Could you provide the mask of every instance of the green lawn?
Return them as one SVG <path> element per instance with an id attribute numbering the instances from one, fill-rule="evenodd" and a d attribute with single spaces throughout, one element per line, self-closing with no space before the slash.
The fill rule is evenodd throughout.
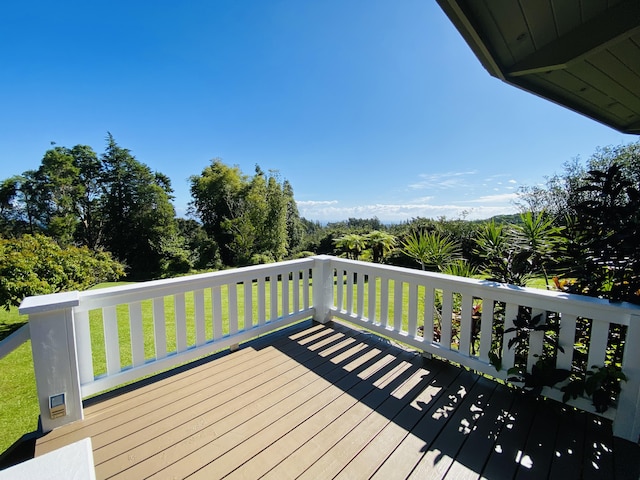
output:
<path id="1" fill-rule="evenodd" d="M 0 454 L 24 434 L 34 431 L 37 427 L 39 411 L 37 403 L 37 397 L 30 342 L 26 342 L 16 350 L 0 361 L 0 368 L 2 372 L 0 376 L 0 435 Z M 16 307 L 8 311 L 0 308 L 0 338 L 3 338 L 27 321 L 26 316 L 19 316 Z"/>

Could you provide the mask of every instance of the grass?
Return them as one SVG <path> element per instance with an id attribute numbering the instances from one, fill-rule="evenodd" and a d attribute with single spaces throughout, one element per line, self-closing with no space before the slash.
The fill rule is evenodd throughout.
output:
<path id="1" fill-rule="evenodd" d="M 39 412 L 30 341 L 28 341 L 0 361 L 0 368 L 2 372 L 0 376 L 0 427 L 0 452 L 3 452 L 24 434 L 36 430 Z M 26 323 L 27 317 L 18 315 L 17 308 L 13 308 L 8 311 L 0 308 L 0 338 L 4 338 L 13 331 Z"/>

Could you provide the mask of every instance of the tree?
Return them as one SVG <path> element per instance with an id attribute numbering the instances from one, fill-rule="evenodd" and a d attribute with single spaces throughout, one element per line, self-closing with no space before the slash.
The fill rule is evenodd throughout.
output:
<path id="1" fill-rule="evenodd" d="M 585 184 L 579 190 L 582 199 L 572 207 L 576 214 L 568 218 L 567 233 L 569 244 L 567 249 L 572 265 L 570 276 L 576 276 L 576 282 L 572 289 L 583 294 L 606 297 L 614 301 L 627 301 L 640 304 L 640 245 L 638 241 L 640 237 L 640 191 L 632 179 L 623 172 L 623 167 L 613 163 L 606 171 L 592 170 L 588 173 Z"/>
<path id="2" fill-rule="evenodd" d="M 301 219 L 294 196 L 293 188 L 289 182 L 286 179 L 283 183 L 283 190 L 284 200 L 286 204 L 286 225 L 289 254 L 298 251 L 301 246 L 302 245 L 305 233 L 305 228 Z"/>
<path id="3" fill-rule="evenodd" d="M 102 213 L 104 220 L 104 243 L 106 248 L 129 267 L 130 276 L 134 278 L 147 278 L 162 275 L 162 266 L 170 263 L 167 258 L 174 250 L 165 248 L 177 233 L 174 208 L 171 202 L 171 188 L 169 178 L 159 173 L 153 173 L 149 167 L 137 161 L 131 154 L 129 150 L 121 147 L 116 143 L 112 135 L 108 133 L 105 153 L 101 157 L 104 169 L 105 190 Z"/>
<path id="4" fill-rule="evenodd" d="M 397 245 L 397 240 L 395 236 L 387 232 L 378 230 L 374 230 L 365 235 L 365 243 L 371 250 L 373 263 L 382 263 L 384 259 L 393 249 Z"/>
<path id="5" fill-rule="evenodd" d="M 116 280 L 125 274 L 122 265 L 111 258 L 110 254 L 103 252 L 93 252 L 85 247 L 70 247 L 62 248 L 51 238 L 40 234 L 33 235 L 27 234 L 17 239 L 0 239 L 0 303 L 6 310 L 11 306 L 18 306 L 25 297 L 69 290 L 83 290 L 100 282 Z"/>
<path id="6" fill-rule="evenodd" d="M 507 228 L 492 221 L 485 224 L 483 228 L 478 232 L 474 253 L 481 259 L 483 272 L 488 276 L 490 280 L 508 284 L 524 286 L 531 276 L 530 266 L 527 260 L 527 256 L 522 254 L 522 251 Z"/>
<path id="7" fill-rule="evenodd" d="M 215 158 L 210 165 L 204 169 L 201 175 L 190 177 L 192 198 L 191 211 L 200 219 L 207 234 L 214 239 L 220 249 L 221 258 L 226 265 L 239 265 L 280 260 L 290 253 L 289 232 L 296 233 L 299 220 L 297 209 L 292 208 L 293 191 L 290 185 L 279 183 L 277 172 L 271 171 L 267 175 L 257 165 L 254 177 L 244 176 L 238 167 L 230 167 Z"/>
<path id="8" fill-rule="evenodd" d="M 337 249 L 342 252 L 342 255 L 354 260 L 358 260 L 361 254 L 366 247 L 365 237 L 362 235 L 351 233 L 337 238 L 334 240 L 334 244 Z"/>
<path id="9" fill-rule="evenodd" d="M 512 237 L 522 254 L 527 257 L 527 261 L 533 273 L 541 272 L 544 276 L 548 289 L 549 287 L 549 279 L 547 267 L 550 263 L 556 263 L 560 260 L 564 239 L 561 235 L 564 227 L 555 225 L 555 219 L 548 215 L 544 210 L 538 213 L 528 212 L 521 214 L 520 218 L 522 222 L 512 227 Z"/>
<path id="10" fill-rule="evenodd" d="M 436 268 L 442 271 L 450 263 L 460 258 L 461 254 L 459 244 L 438 232 L 414 231 L 402 241 L 402 251 L 408 256 L 416 260 L 424 271 L 427 267 Z"/>
<path id="11" fill-rule="evenodd" d="M 199 176 L 190 177 L 192 201 L 191 210 L 201 221 L 206 232 L 212 238 L 220 248 L 221 259 L 225 265 L 232 265 L 234 261 L 234 252 L 231 247 L 235 234 L 231 231 L 230 226 L 227 222 L 233 221 L 240 209 L 241 190 L 248 181 L 237 166 L 231 167 L 226 165 L 219 159 L 214 159 L 202 172 Z"/>

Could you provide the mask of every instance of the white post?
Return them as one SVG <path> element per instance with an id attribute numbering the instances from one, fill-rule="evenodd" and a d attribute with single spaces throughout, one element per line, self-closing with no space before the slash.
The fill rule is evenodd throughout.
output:
<path id="1" fill-rule="evenodd" d="M 69 292 L 25 298 L 19 309 L 20 314 L 29 315 L 29 325 L 42 428 L 45 432 L 83 418 L 82 401 L 76 344 L 76 339 L 72 308 L 79 304 L 79 292 Z M 54 405 L 55 415 L 50 411 L 50 397 L 60 402 L 59 394 L 64 394 L 64 409 L 60 414 L 60 405 Z"/>
<path id="2" fill-rule="evenodd" d="M 328 323 L 331 319 L 330 309 L 333 303 L 333 274 L 331 266 L 331 257 L 326 255 L 314 256 L 315 262 L 313 269 L 312 289 L 313 295 L 313 306 L 315 310 L 314 320 L 320 323 Z"/>
<path id="3" fill-rule="evenodd" d="M 636 315 L 631 315 L 625 344 L 624 357 L 622 365 L 622 372 L 627 376 L 627 382 L 621 382 L 621 392 L 618 401 L 616 416 L 614 420 L 613 431 L 614 435 L 625 439 L 635 443 L 639 442 L 640 432 L 640 316 Z"/>

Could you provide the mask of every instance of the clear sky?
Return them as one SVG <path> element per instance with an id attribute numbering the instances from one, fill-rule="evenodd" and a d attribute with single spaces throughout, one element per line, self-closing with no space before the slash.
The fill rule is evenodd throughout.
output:
<path id="1" fill-rule="evenodd" d="M 111 132 L 120 146 L 130 149 L 138 160 L 171 177 L 178 215 L 184 215 L 190 198 L 188 177 L 201 172 L 216 156 L 252 175 L 257 163 L 264 170 L 276 170 L 292 184 L 302 217 L 323 221 L 375 216 L 386 222 L 420 217 L 483 218 L 516 210 L 511 202 L 519 185 L 533 185 L 562 170 L 563 163 L 575 157 L 587 158 L 599 146 L 634 142 L 638 137 L 621 134 L 582 116 L 503 83 L 487 73 L 435 2 L 430 0 L 179 0 L 43 1 L 23 0 L 4 3 L 0 17 L 0 180 L 37 167 L 52 141 L 61 146 L 91 145 L 98 154 L 104 152 L 106 132 Z"/>

